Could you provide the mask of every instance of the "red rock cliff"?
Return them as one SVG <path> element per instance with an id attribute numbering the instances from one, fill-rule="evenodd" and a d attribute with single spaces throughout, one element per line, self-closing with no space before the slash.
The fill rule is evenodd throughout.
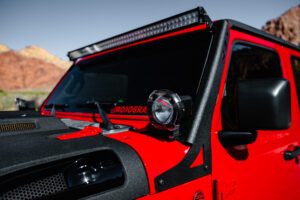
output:
<path id="1" fill-rule="evenodd" d="M 294 44 L 300 46 L 300 4 L 299 6 L 292 8 L 286 12 L 281 16 L 275 19 L 273 19 L 267 22 L 265 26 L 262 27 L 263 30 L 271 34 L 281 38 Z"/>

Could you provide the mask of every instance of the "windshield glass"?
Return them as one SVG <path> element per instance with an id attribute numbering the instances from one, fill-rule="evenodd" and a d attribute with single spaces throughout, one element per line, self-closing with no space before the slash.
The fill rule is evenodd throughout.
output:
<path id="1" fill-rule="evenodd" d="M 207 30 L 201 30 L 180 35 L 162 39 L 126 48 L 98 56 L 81 62 L 74 66 L 52 95 L 46 105 L 57 104 L 68 104 L 68 107 L 60 109 L 59 111 L 86 113 L 92 113 L 91 109 L 78 105 L 93 100 L 98 101 L 106 112 L 110 114 L 118 114 L 146 115 L 146 103 L 150 93 L 154 90 L 159 89 L 167 89 L 182 95 L 190 95 L 194 101 L 211 37 Z M 50 105 L 44 110 L 51 110 Z"/>

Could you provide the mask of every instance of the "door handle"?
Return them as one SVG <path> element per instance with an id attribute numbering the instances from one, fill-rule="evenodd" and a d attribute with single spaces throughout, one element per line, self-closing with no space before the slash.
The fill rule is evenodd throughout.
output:
<path id="1" fill-rule="evenodd" d="M 298 155 L 300 155 L 300 147 L 296 146 L 295 147 L 293 151 L 285 151 L 284 154 L 284 159 L 287 161 L 291 160 L 295 158 L 296 159 L 295 161 L 297 165 L 299 162 Z"/>

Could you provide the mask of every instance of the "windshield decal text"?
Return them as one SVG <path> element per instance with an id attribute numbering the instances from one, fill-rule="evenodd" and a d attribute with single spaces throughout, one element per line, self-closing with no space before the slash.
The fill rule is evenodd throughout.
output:
<path id="1" fill-rule="evenodd" d="M 146 114 L 147 112 L 147 107 L 145 106 L 117 106 L 113 108 L 110 111 L 111 114 L 116 113 L 129 113 L 136 114 L 134 113 L 142 114 Z"/>

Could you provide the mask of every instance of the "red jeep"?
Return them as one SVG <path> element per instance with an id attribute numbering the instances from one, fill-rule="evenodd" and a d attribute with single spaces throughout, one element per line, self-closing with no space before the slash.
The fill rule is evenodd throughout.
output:
<path id="1" fill-rule="evenodd" d="M 29 112 L 0 112 L 0 199 L 139 199 L 143 200 L 154 199 L 205 200 L 276 199 L 300 200 L 300 167 L 298 155 L 300 154 L 300 114 L 299 110 L 300 84 L 300 48 L 266 33 L 233 20 L 221 20 L 212 22 L 204 9 L 200 7 L 105 40 L 69 52 L 68 56 L 74 63 L 42 105 L 39 113 Z"/>

